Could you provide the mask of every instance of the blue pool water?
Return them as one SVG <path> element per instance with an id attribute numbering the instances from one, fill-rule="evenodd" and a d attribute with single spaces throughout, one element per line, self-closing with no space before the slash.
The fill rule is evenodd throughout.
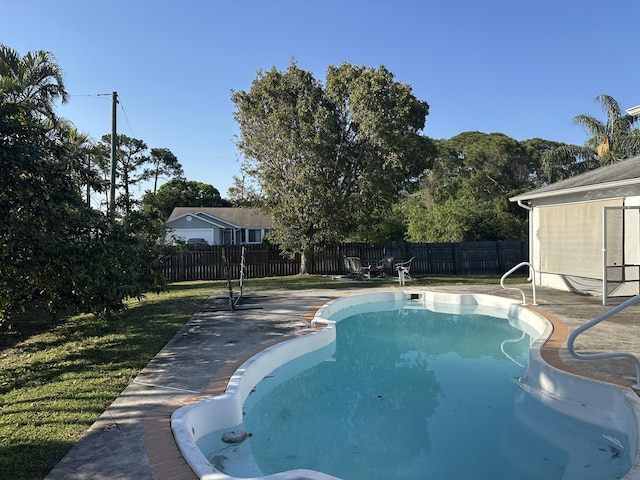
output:
<path id="1" fill-rule="evenodd" d="M 380 304 L 374 313 L 355 314 L 336 323 L 336 343 L 282 366 L 258 384 L 245 402 L 243 428 L 252 436 L 242 443 L 229 445 L 220 441 L 221 432 L 213 432 L 198 440 L 199 448 L 217 469 L 235 477 L 256 476 L 303 468 L 319 471 L 347 480 L 372 479 L 441 479 L 464 478 L 500 480 L 621 479 L 630 467 L 626 438 L 618 432 L 597 430 L 551 411 L 529 396 L 519 383 L 533 339 L 501 318 L 475 314 L 442 314 L 422 308 L 393 308 L 388 304 Z"/>

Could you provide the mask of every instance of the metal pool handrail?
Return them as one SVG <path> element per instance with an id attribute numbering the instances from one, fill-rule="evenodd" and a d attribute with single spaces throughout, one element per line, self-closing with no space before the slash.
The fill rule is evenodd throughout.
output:
<path id="1" fill-rule="evenodd" d="M 579 327 L 568 336 L 567 343 L 567 348 L 570 354 L 575 358 L 582 360 L 593 360 L 609 358 L 630 358 L 634 363 L 636 371 L 636 384 L 632 387 L 635 389 L 640 389 L 640 359 L 634 354 L 626 352 L 610 352 L 587 354 L 581 354 L 576 352 L 574 348 L 574 341 L 579 334 L 594 326 L 631 305 L 640 302 L 640 295 L 636 295 L 617 306 L 586 323 Z"/>
<path id="2" fill-rule="evenodd" d="M 533 301 L 532 305 L 537 305 L 536 294 L 536 285 L 535 270 L 532 264 L 528 262 L 521 262 L 508 271 L 501 277 L 500 284 L 503 289 L 515 290 L 520 292 L 522 296 L 522 305 L 526 305 L 526 301 L 524 292 L 520 288 L 514 287 L 507 287 L 504 285 L 504 281 L 509 275 L 523 266 L 528 265 L 533 275 L 532 279 L 533 295 Z"/>

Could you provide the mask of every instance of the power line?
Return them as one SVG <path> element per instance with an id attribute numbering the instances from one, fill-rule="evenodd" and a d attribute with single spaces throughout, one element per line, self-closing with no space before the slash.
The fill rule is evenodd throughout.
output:
<path id="1" fill-rule="evenodd" d="M 117 102 L 119 104 L 127 124 L 131 133 L 132 137 L 136 137 L 135 136 L 134 132 L 123 105 L 119 94 Z M 93 94 L 70 94 L 69 97 L 112 97 L 112 93 L 95 93 Z"/>
<path id="2" fill-rule="evenodd" d="M 132 128 L 125 110 L 121 100 L 119 101 L 120 107 L 124 115 L 126 121 L 128 125 L 131 132 L 132 137 L 135 137 L 135 135 Z"/>
<path id="3" fill-rule="evenodd" d="M 109 96 L 109 97 L 113 94 L 109 93 L 107 94 L 97 93 L 99 94 L 71 94 L 68 96 L 73 97 L 102 97 Z"/>

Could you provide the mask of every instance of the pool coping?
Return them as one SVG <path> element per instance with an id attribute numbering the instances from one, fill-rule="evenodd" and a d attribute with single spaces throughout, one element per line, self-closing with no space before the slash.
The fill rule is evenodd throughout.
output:
<path id="1" fill-rule="evenodd" d="M 238 368 L 249 359 L 264 350 L 280 343 L 323 329 L 326 325 L 311 325 L 315 314 L 326 302 L 310 307 L 303 315 L 301 320 L 310 326 L 298 332 L 280 337 L 271 341 L 259 345 L 230 360 L 212 376 L 202 394 L 186 398 L 176 402 L 159 407 L 146 415 L 143 424 L 144 442 L 150 464 L 159 480 L 200 480 L 184 459 L 174 439 L 171 427 L 171 416 L 175 410 L 183 406 L 191 404 L 203 399 L 219 395 L 224 393 L 230 379 Z"/>
<path id="2" fill-rule="evenodd" d="M 640 397 L 640 391 L 633 388 L 633 383 L 628 381 L 621 380 L 580 370 L 564 362 L 560 355 L 560 351 L 569 336 L 569 329 L 565 322 L 564 322 L 556 316 L 536 306 L 528 305 L 526 307 L 532 310 L 546 319 L 552 324 L 552 333 L 542 346 L 540 350 L 541 355 L 545 362 L 558 369 L 571 374 L 603 382 L 630 388 Z"/>

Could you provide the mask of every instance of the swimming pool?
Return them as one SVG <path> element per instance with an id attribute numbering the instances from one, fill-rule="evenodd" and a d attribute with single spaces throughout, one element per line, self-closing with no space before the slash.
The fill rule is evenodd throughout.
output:
<path id="1" fill-rule="evenodd" d="M 421 478 L 435 459 L 454 451 L 448 475 L 439 465 L 428 472 L 436 478 L 470 477 L 460 467 L 467 463 L 477 478 L 559 478 L 604 478 L 621 478 L 635 461 L 637 449 L 637 420 L 632 399 L 624 389 L 576 378 L 566 378 L 535 356 L 551 329 L 545 318 L 506 299 L 481 295 L 453 295 L 429 292 L 388 292 L 347 297 L 327 304 L 316 313 L 316 321 L 326 323 L 326 329 L 268 349 L 244 364 L 233 377 L 225 395 L 180 409 L 173 415 L 173 432 L 186 460 L 202 479 L 219 469 L 237 477 L 253 477 L 274 473 L 267 478 L 336 478 L 317 471 L 301 470 L 275 473 L 265 455 L 278 449 L 282 468 L 297 468 L 294 459 L 306 450 L 322 460 L 312 467 L 345 478 L 362 478 L 363 470 L 352 473 L 331 468 L 331 464 L 357 464 L 367 447 L 352 438 L 342 448 L 326 449 L 340 438 L 307 440 L 302 451 L 295 451 L 298 410 L 309 418 L 326 419 L 334 400 L 327 401 L 314 392 L 301 396 L 302 407 L 282 404 L 275 422 L 252 423 L 255 405 L 273 403 L 273 391 L 280 400 L 293 396 L 279 389 L 302 370 L 307 375 L 332 363 L 345 353 L 357 351 L 357 345 L 336 346 L 335 335 L 343 319 L 381 308 L 379 301 L 390 302 L 403 315 L 402 338 L 410 337 L 417 325 L 412 324 L 426 308 L 441 312 L 436 324 L 459 333 L 466 315 L 490 315 L 502 318 L 499 328 L 506 331 L 497 353 L 477 355 L 471 363 L 461 363 L 461 355 L 444 352 L 451 349 L 438 339 L 424 345 L 419 335 L 387 355 L 407 371 L 418 372 L 417 382 L 400 374 L 396 386 L 378 386 L 365 393 L 362 386 L 348 391 L 348 384 L 335 386 L 351 399 L 353 412 L 347 416 L 354 423 L 366 424 L 366 418 L 380 418 L 386 435 L 363 433 L 386 466 L 393 459 L 404 459 L 392 473 L 371 465 L 371 460 L 362 460 L 368 478 Z M 491 356 L 497 357 L 505 376 L 518 379 L 500 387 L 514 394 L 506 403 L 493 404 L 485 397 L 488 380 L 481 377 Z M 424 355 L 424 349 L 442 348 L 445 357 L 453 355 L 458 374 L 438 374 L 435 364 L 444 360 Z M 224 444 L 219 440 L 222 432 L 240 432 L 245 428 L 256 436 L 239 444 Z M 397 406 L 405 393 L 421 393 L 410 410 L 420 418 L 403 418 L 403 408 Z M 584 445 L 573 451 L 566 445 L 586 435 L 597 455 L 586 454 Z M 349 425 L 341 427 L 335 420 L 318 422 L 330 426 L 339 438 L 353 434 Z M 275 435 L 277 429 L 283 436 L 276 441 L 280 448 L 262 448 L 257 439 Z M 373 385 L 381 370 L 362 364 L 358 375 L 370 375 L 366 384 Z M 494 471 L 506 468 L 529 473 L 532 468 L 542 469 L 528 477 Z M 511 411 L 508 417 L 487 415 L 490 410 Z M 368 364 L 379 364 L 384 354 L 367 358 Z M 489 429 L 500 433 L 491 439 L 485 435 Z M 486 467 L 490 456 L 502 459 Z M 304 358 L 304 362 L 287 363 L 290 358 Z M 378 331 L 371 325 L 359 334 Z M 208 444 L 203 454 L 196 446 Z M 484 341 L 474 343 L 482 351 Z M 214 478 L 233 478 L 217 473 Z M 470 435 L 474 425 L 479 436 Z"/>

